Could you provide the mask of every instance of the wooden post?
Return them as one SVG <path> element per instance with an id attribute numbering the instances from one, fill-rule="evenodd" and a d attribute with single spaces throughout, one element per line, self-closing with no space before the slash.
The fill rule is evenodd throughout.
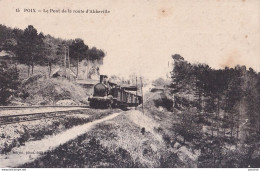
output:
<path id="1" fill-rule="evenodd" d="M 136 94 L 135 103 L 137 103 L 137 92 L 138 88 L 136 91 Z M 136 79 L 136 89 L 138 87 L 137 84 L 137 76 Z"/>
<path id="2" fill-rule="evenodd" d="M 32 64 L 32 71 L 31 69 L 32 73 L 31 75 L 33 75 L 34 65 L 34 61 L 33 63 L 34 57 L 32 57 L 31 66 Z"/>
<path id="3" fill-rule="evenodd" d="M 242 103 L 241 105 L 241 100 L 240 98 L 239 105 L 239 111 L 237 121 L 237 133 L 236 137 L 238 141 L 239 137 L 239 131 L 240 133 L 239 128 L 240 130 L 239 126 L 240 118 L 242 111 L 241 113 L 242 107 L 241 109 Z"/>
<path id="4" fill-rule="evenodd" d="M 144 107 L 143 102 L 144 104 L 143 92 L 142 88 L 143 88 L 142 78 L 140 77 L 141 84 L 141 88 L 142 100 L 142 111 L 144 114 Z"/>
<path id="5" fill-rule="evenodd" d="M 78 70 L 79 66 L 79 56 L 77 59 L 77 71 L 76 78 L 78 78 L 78 72 L 79 68 Z"/>
<path id="6" fill-rule="evenodd" d="M 28 60 L 27 64 L 28 62 L 28 77 L 30 77 L 30 64 Z"/>
<path id="7" fill-rule="evenodd" d="M 68 63 L 69 67 L 68 65 L 69 69 L 69 77 L 68 75 L 69 79 L 70 80 L 71 80 L 71 76 L 70 71 L 71 73 L 70 66 L 70 61 L 69 50 L 69 46 L 68 49 Z"/>
<path id="8" fill-rule="evenodd" d="M 70 68 L 70 60 L 69 51 L 69 47 L 68 50 L 68 58 L 69 70 Z"/>
<path id="9" fill-rule="evenodd" d="M 66 47 L 63 48 L 65 48 L 65 52 L 64 65 L 65 79 L 66 77 Z"/>

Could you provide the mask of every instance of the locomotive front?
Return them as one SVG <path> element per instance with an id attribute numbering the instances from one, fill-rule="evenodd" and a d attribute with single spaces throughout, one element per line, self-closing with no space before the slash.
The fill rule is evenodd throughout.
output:
<path id="1" fill-rule="evenodd" d="M 108 90 L 108 89 L 107 85 L 106 85 L 102 83 L 99 83 L 95 85 L 94 88 L 94 95 L 92 96 L 96 96 L 103 97 L 107 96 Z"/>
<path id="2" fill-rule="evenodd" d="M 111 89 L 107 81 L 107 78 L 109 78 L 105 75 L 100 75 L 100 83 L 96 84 L 94 87 L 94 92 L 93 96 L 88 98 L 88 100 L 90 103 L 90 107 L 97 108 L 107 108 L 111 107 L 113 100 L 112 100 L 113 98 L 110 94 L 109 96 L 110 89 Z"/>

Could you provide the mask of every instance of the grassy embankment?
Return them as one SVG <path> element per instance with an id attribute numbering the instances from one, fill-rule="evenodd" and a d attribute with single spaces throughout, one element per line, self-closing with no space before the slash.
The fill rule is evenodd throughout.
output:
<path id="1" fill-rule="evenodd" d="M 19 78 L 21 83 L 18 89 L 14 94 L 11 101 L 11 105 L 71 105 L 84 104 L 88 104 L 87 98 L 88 98 L 90 90 L 82 88 L 81 86 L 74 81 L 70 81 L 66 79 L 58 78 L 49 78 L 48 72 L 48 68 L 36 65 L 34 68 L 34 74 L 28 78 L 27 71 L 27 66 L 20 63 L 17 67 L 19 71 Z"/>
<path id="2" fill-rule="evenodd" d="M 172 123 L 177 122 L 175 115 L 169 110 L 169 106 L 163 106 L 157 105 L 164 103 L 166 99 L 161 92 L 152 92 L 147 94 L 146 99 L 144 114 L 138 110 L 131 110 L 125 112 L 113 119 L 99 124 L 91 131 L 65 144 L 54 150 L 49 152 L 41 158 L 31 163 L 27 164 L 21 167 L 196 167 L 197 157 L 199 155 L 199 151 L 193 150 L 187 146 L 181 144 L 182 140 L 177 141 L 170 137 L 174 134 L 172 130 Z"/>

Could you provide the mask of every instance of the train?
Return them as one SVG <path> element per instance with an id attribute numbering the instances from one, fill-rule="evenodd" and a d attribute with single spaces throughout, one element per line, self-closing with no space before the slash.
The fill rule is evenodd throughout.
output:
<path id="1" fill-rule="evenodd" d="M 137 95 L 137 86 L 121 86 L 117 84 L 107 81 L 108 77 L 105 75 L 100 75 L 100 82 L 95 85 L 94 86 L 94 91 L 93 96 L 89 97 L 88 100 L 91 108 L 118 108 L 125 109 L 128 107 L 136 107 L 141 104 L 142 104 L 143 101 L 142 96 Z"/>

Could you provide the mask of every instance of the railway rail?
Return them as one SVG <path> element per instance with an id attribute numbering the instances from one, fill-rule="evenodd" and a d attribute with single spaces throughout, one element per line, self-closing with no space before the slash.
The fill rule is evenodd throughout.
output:
<path id="1" fill-rule="evenodd" d="M 4 125 L 16 123 L 25 122 L 43 119 L 45 118 L 49 118 L 62 117 L 72 112 L 75 114 L 89 109 L 89 107 L 85 106 L 49 106 L 48 107 L 60 107 L 64 108 L 73 107 L 81 107 L 76 109 L 56 110 L 40 112 L 22 113 L 14 114 L 0 115 L 0 125 Z M 26 108 L 27 107 L 22 106 L 24 107 L 16 106 L 17 107 L 10 106 L 7 107 L 9 110 L 11 109 L 15 109 L 17 110 Z M 47 107 L 48 106 L 44 106 L 40 106 L 34 107 L 36 106 L 31 106 L 27 108 L 36 108 Z M 6 108 L 6 107 L 5 105 L 4 107 L 0 107 L 0 109 Z"/>
<path id="2" fill-rule="evenodd" d="M 17 109 L 32 108 L 39 108 L 54 107 L 60 107 L 65 108 L 78 107 L 87 108 L 90 106 L 82 105 L 62 105 L 64 106 L 58 105 L 35 105 L 31 106 L 0 106 L 0 109 Z"/>

